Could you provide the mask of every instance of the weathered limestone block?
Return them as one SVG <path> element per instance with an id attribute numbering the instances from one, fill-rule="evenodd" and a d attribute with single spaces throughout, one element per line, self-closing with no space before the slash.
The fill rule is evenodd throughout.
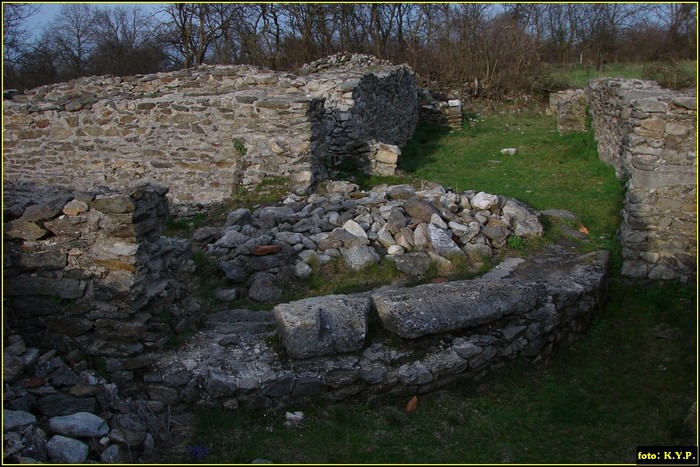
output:
<path id="1" fill-rule="evenodd" d="M 362 348 L 367 332 L 367 319 L 370 305 L 369 298 L 356 297 L 343 295 L 321 296 L 279 305 L 274 308 L 274 313 L 280 335 L 287 351 L 292 358 L 302 358 L 339 353 L 351 352 Z"/>
<path id="2" fill-rule="evenodd" d="M 372 298 L 385 328 L 405 338 L 411 338 L 470 327 L 499 319 L 507 315 L 524 312 L 536 307 L 537 303 L 545 298 L 545 286 L 511 281 L 488 281 L 472 280 L 435 284 L 427 284 L 409 289 L 399 289 L 375 292 Z"/>
<path id="3" fill-rule="evenodd" d="M 358 271 L 372 264 L 379 263 L 380 258 L 373 248 L 360 244 L 354 244 L 346 249 L 341 250 L 347 266 L 354 271 Z"/>

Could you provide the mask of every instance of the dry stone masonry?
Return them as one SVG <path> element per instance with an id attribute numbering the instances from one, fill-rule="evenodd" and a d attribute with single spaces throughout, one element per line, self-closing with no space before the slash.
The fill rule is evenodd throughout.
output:
<path id="1" fill-rule="evenodd" d="M 367 192 L 360 191 L 357 185 L 342 181 L 331 181 L 326 184 L 326 194 L 314 193 L 305 199 L 293 194 L 278 206 L 266 206 L 255 210 L 239 209 L 231 213 L 224 227 L 204 227 L 194 232 L 193 241 L 223 270 L 228 282 L 220 293 L 233 299 L 242 295 L 259 302 L 275 302 L 282 294 L 281 286 L 291 277 L 302 280 L 310 274 L 310 264 L 335 260 L 344 262 L 348 269 L 356 271 L 381 261 L 391 261 L 399 271 L 414 277 L 423 276 L 434 261 L 443 270 L 454 269 L 454 260 L 466 262 L 475 270 L 505 247 L 510 236 L 537 237 L 544 233 L 538 213 L 516 200 L 483 192 L 468 191 L 455 193 L 440 186 L 419 190 L 410 185 L 378 186 Z"/>
<path id="2" fill-rule="evenodd" d="M 548 112 L 553 113 L 557 115 L 557 124 L 558 132 L 563 135 L 570 132 L 583 132 L 587 131 L 586 125 L 587 107 L 586 97 L 583 89 L 562 91 L 550 94 L 549 101 Z"/>
<path id="3" fill-rule="evenodd" d="M 419 112 L 421 122 L 448 127 L 451 131 L 461 131 L 464 119 L 462 102 L 458 99 L 447 99 L 444 95 L 440 95 L 424 88 L 419 89 L 418 98 L 420 107 Z"/>
<path id="4" fill-rule="evenodd" d="M 516 261 L 495 274 L 472 280 L 440 284 L 427 284 L 414 289 L 391 286 L 371 292 L 352 295 L 320 297 L 279 305 L 274 310 L 282 346 L 273 331 L 241 333 L 234 339 L 224 331 L 252 319 L 240 310 L 223 312 L 212 318 L 202 332 L 181 350 L 163 354 L 145 379 L 154 395 L 167 393 L 172 404 L 194 403 L 206 407 L 236 408 L 241 404 L 253 407 L 262 407 L 300 397 L 311 397 L 338 400 L 357 395 L 373 397 L 389 393 L 427 393 L 458 379 L 478 378 L 493 366 L 514 359 L 535 361 L 557 348 L 572 344 L 584 331 L 603 297 L 608 263 L 608 252 L 595 252 L 582 255 L 560 246 L 553 246 L 537 259 L 537 265 Z M 503 290 L 518 290 L 519 301 L 504 296 Z"/>
<path id="5" fill-rule="evenodd" d="M 586 89 L 599 155 L 604 162 L 615 167 L 617 176 L 627 182 L 622 223 L 619 233 L 623 249 L 623 274 L 629 277 L 689 281 L 696 277 L 697 257 L 697 208 L 696 97 L 694 91 L 680 92 L 662 89 L 653 82 L 619 79 L 599 79 L 591 81 Z"/>
<path id="6" fill-rule="evenodd" d="M 509 258 L 480 278 L 407 287 L 397 284 L 364 293 L 316 297 L 280 304 L 284 288 L 309 279 L 315 265 L 337 260 L 353 272 L 384 262 L 414 281 L 435 270 L 446 276 L 461 262 L 476 272 L 487 259 L 500 257 L 511 238 L 543 236 L 542 217 L 576 217 L 565 211 L 538 212 L 516 200 L 474 189 L 457 193 L 440 186 L 382 185 L 366 191 L 344 180 L 317 183 L 347 160 L 377 174 L 394 175 L 402 149 L 420 118 L 461 130 L 461 102 L 444 102 L 417 88 L 412 70 L 363 55 L 339 54 L 307 65 L 296 75 L 240 66 L 216 67 L 132 77 L 92 77 L 40 88 L 5 102 L 4 311 L 4 454 L 12 462 L 105 463 L 144 462 L 166 438 L 168 427 L 194 406 L 234 409 L 241 405 L 258 408 L 306 397 L 339 400 L 353 396 L 430 392 L 455 380 L 476 378 L 512 359 L 535 361 L 581 337 L 604 297 L 609 257 L 605 251 L 584 254 L 570 245 L 549 245 L 528 260 Z M 622 122 L 625 132 L 599 137 L 622 147 L 620 168 L 630 179 L 623 237 L 628 274 L 664 278 L 688 275 L 690 248 L 672 233 L 695 219 L 686 206 L 696 187 L 663 178 L 689 161 L 695 108 L 686 97 L 665 95 L 617 104 L 609 117 L 595 107 L 594 120 Z M 161 235 L 170 207 L 182 215 L 198 211 L 268 177 L 284 177 L 296 190 L 276 205 L 230 211 L 224 225 L 196 229 L 191 242 Z M 205 315 L 195 297 L 193 248 L 218 267 L 217 309 Z M 275 306 L 273 311 L 250 311 L 229 305 L 241 297 Z M 668 234 L 652 242 L 664 250 L 640 250 L 655 231 Z M 591 85 L 592 93 L 614 93 L 614 88 Z M 674 180 L 686 180 L 683 168 Z"/>
<path id="7" fill-rule="evenodd" d="M 311 96 L 319 96 L 326 99 L 326 113 L 324 119 L 326 130 L 320 152 L 330 158 L 333 166 L 349 160 L 362 169 L 382 175 L 394 175 L 400 153 L 399 147 L 404 145 L 412 135 L 418 122 L 418 92 L 415 75 L 407 66 L 396 67 L 386 61 L 359 54 L 340 53 L 306 65 L 299 72 L 308 79 L 307 89 Z"/>
<path id="8" fill-rule="evenodd" d="M 248 187 L 268 177 L 283 178 L 300 193 L 325 177 L 324 163 L 355 157 L 362 168 L 384 174 L 395 173 L 399 147 L 411 137 L 418 119 L 417 90 L 413 71 L 406 66 L 394 66 L 369 56 L 341 54 L 304 68 L 302 74 L 275 72 L 249 66 L 204 66 L 191 70 L 126 77 L 89 77 L 35 89 L 4 102 L 4 175 L 6 190 L 16 191 L 32 184 L 47 184 L 85 190 L 101 185 L 120 188 L 139 182 L 153 182 L 169 187 L 170 204 L 181 213 L 193 213 L 228 197 L 240 187 Z"/>

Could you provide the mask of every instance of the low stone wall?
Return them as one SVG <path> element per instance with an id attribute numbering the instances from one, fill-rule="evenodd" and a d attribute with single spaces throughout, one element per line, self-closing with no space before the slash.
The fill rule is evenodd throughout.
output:
<path id="1" fill-rule="evenodd" d="M 461 101 L 457 99 L 447 99 L 443 97 L 444 100 L 434 96 L 428 89 L 421 88 L 418 94 L 420 121 L 425 123 L 444 126 L 449 128 L 453 131 L 462 131 L 463 119 L 463 106 Z"/>
<path id="2" fill-rule="evenodd" d="M 19 217 L 5 224 L 3 293 L 6 326 L 23 335 L 29 343 L 66 352 L 77 349 L 94 356 L 124 359 L 150 351 L 162 349 L 172 334 L 196 323 L 200 307 L 188 297 L 194 286 L 188 276 L 194 269 L 190 256 L 189 241 L 161 237 L 168 208 L 165 196 L 167 189 L 158 186 L 146 185 L 120 191 L 98 189 L 87 192 L 64 192 L 57 190 L 49 197 L 10 207 L 5 211 L 6 217 L 14 212 Z"/>
<path id="3" fill-rule="evenodd" d="M 391 287 L 364 294 L 319 297 L 276 306 L 275 313 L 283 348 L 273 332 L 240 333 L 233 338 L 229 333 L 247 322 L 272 325 L 265 312 L 245 313 L 241 310 L 225 311 L 209 318 L 207 328 L 181 350 L 162 355 L 151 372 L 144 376 L 151 398 L 173 404 L 194 404 L 206 407 L 236 408 L 241 403 L 255 408 L 306 396 L 337 400 L 356 395 L 374 397 L 382 394 L 427 393 L 458 379 L 478 378 L 491 368 L 513 359 L 536 361 L 559 347 L 570 345 L 583 333 L 604 296 L 608 259 L 607 251 L 581 255 L 559 251 L 548 252 L 535 267 L 510 268 L 475 280 L 423 285 L 412 289 Z M 503 291 L 518 291 L 514 296 Z M 400 330 L 408 325 L 408 333 Z"/>
<path id="4" fill-rule="evenodd" d="M 626 181 L 626 193 L 619 235 L 623 246 L 623 275 L 636 278 L 693 280 L 696 275 L 697 257 L 697 206 L 696 99 L 694 93 L 684 93 L 661 89 L 653 82 L 604 78 L 591 81 L 586 90 L 600 157 L 604 162 L 615 167 L 617 176 Z"/>
<path id="5" fill-rule="evenodd" d="M 118 188 L 149 181 L 169 187 L 170 206 L 182 214 L 191 214 L 230 197 L 239 187 L 250 187 L 265 178 L 284 178 L 295 191 L 304 192 L 326 176 L 324 163 L 327 158 L 358 158 L 369 171 L 374 167 L 368 160 L 376 142 L 401 146 L 412 136 L 418 117 L 414 74 L 408 67 L 391 65 L 366 56 L 339 54 L 333 67 L 307 68 L 304 75 L 276 72 L 248 66 L 202 66 L 191 70 L 126 77 L 93 77 L 42 87 L 4 101 L 4 176 L 6 192 L 16 191 L 24 184 L 46 184 L 84 190 L 100 185 Z M 393 167 L 382 167 L 386 173 Z"/>
<path id="6" fill-rule="evenodd" d="M 272 312 L 226 310 L 208 315 L 204 321 L 205 329 L 190 338 L 182 349 L 141 358 L 153 365 L 132 367 L 107 358 L 103 372 L 108 373 L 110 382 L 90 369 L 84 354 L 74 350 L 64 357 L 29 346 L 17 335 L 7 336 L 4 356 L 4 455 L 15 462 L 83 463 L 90 460 L 105 463 L 148 462 L 148 457 L 172 441 L 169 426 L 194 422 L 183 411 L 195 406 L 234 409 L 241 405 L 258 408 L 308 397 L 338 400 L 353 396 L 374 398 L 386 394 L 423 394 L 462 379 L 478 379 L 488 371 L 516 359 L 536 361 L 558 348 L 570 345 L 581 335 L 604 296 L 607 265 L 607 252 L 590 253 L 582 256 L 555 246 L 530 266 L 512 258 L 481 279 L 406 288 L 387 288 L 362 295 L 319 297 L 278 306 L 275 312 L 281 315 L 293 309 L 301 328 L 293 331 L 299 340 L 283 349 L 275 332 Z M 383 329 L 397 310 L 403 323 L 419 331 L 420 336 L 402 338 Z M 314 354 L 299 358 L 291 357 L 297 346 L 312 349 Z M 445 322 L 443 307 L 449 308 L 451 325 L 442 329 L 432 318 Z M 279 320 L 281 334 L 289 329 L 290 319 Z M 135 385 L 132 379 L 136 369 L 140 376 Z M 319 350 L 330 350 L 329 355 L 320 355 Z"/>
<path id="7" fill-rule="evenodd" d="M 587 104 L 585 94 L 581 88 L 576 90 L 563 91 L 550 94 L 548 110 L 553 108 L 557 118 L 557 126 L 559 134 L 563 135 L 572 132 L 583 132 L 587 131 L 586 122 L 587 110 L 586 108 Z"/>

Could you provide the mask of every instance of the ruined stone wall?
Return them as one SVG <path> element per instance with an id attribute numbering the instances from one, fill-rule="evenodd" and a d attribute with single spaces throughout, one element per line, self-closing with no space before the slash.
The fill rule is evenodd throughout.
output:
<path id="1" fill-rule="evenodd" d="M 463 114 L 463 105 L 461 101 L 457 99 L 448 99 L 445 97 L 437 97 L 426 88 L 420 88 L 418 93 L 419 109 L 419 120 L 423 123 L 448 127 L 452 131 L 461 131 L 464 119 Z"/>
<path id="2" fill-rule="evenodd" d="M 189 241 L 161 237 L 168 208 L 165 196 L 167 188 L 146 185 L 119 191 L 98 189 L 87 192 L 69 192 L 58 190 L 41 200 L 34 200 L 5 210 L 6 217 L 13 212 L 20 217 L 5 223 L 3 291 L 5 326 L 24 335 L 30 344 L 65 351 L 79 349 L 93 356 L 128 357 L 147 351 L 161 349 L 172 333 L 194 323 L 199 309 L 187 296 L 194 288 L 187 276 L 195 269 L 190 259 Z"/>
<path id="3" fill-rule="evenodd" d="M 429 392 L 457 380 L 477 378 L 513 359 L 534 362 L 581 337 L 605 296 L 608 258 L 606 251 L 581 254 L 575 248 L 552 244 L 529 261 L 511 257 L 478 279 L 403 287 L 395 285 L 360 294 L 317 297 L 277 305 L 274 311 L 249 311 L 226 305 L 201 317 L 189 280 L 194 268 L 189 258 L 189 242 L 160 236 L 167 211 L 165 189 L 150 185 L 119 191 L 103 189 L 80 193 L 46 189 L 42 200 L 19 200 L 6 207 L 5 276 L 4 403 L 5 455 L 35 461 L 124 463 L 137 461 L 172 440 L 170 430 L 160 429 L 194 406 L 234 409 L 240 405 L 258 408 L 308 397 L 338 400 L 357 395 L 370 398 L 388 394 Z M 265 293 L 250 299 L 266 302 L 275 285 L 273 273 L 290 280 L 290 254 L 325 262 L 341 252 L 350 270 L 380 260 L 374 248 L 409 276 L 421 276 L 434 260 L 439 271 L 462 255 L 453 238 L 460 236 L 469 261 L 490 256 L 491 248 L 503 248 L 509 234 L 541 236 L 540 216 L 515 200 L 471 191 L 457 194 L 438 187 L 419 192 L 408 185 L 381 186 L 366 194 L 348 182 L 330 182 L 327 197 L 313 193 L 304 205 L 292 194 L 282 206 L 264 206 L 253 213 L 243 208 L 229 213 L 225 229 L 205 226 L 194 233 L 193 240 L 207 245 L 208 254 L 218 257 L 228 285 L 250 283 L 243 274 L 255 272 Z M 166 345 L 170 336 L 197 321 L 202 326 L 173 349 Z M 214 293 L 221 302 L 234 301 L 238 295 Z M 292 273 L 304 272 L 297 261 Z M 65 428 L 69 423 L 81 426 L 80 430 Z M 550 212 L 543 215 L 559 217 L 567 214 Z M 253 276 L 251 290 L 259 283 Z"/>
<path id="4" fill-rule="evenodd" d="M 28 184 L 48 184 L 83 190 L 100 185 L 118 188 L 138 182 L 153 182 L 169 187 L 169 201 L 178 214 L 194 213 L 231 196 L 239 187 L 250 187 L 268 177 L 285 179 L 295 191 L 305 191 L 325 176 L 324 157 L 333 156 L 368 158 L 374 141 L 401 146 L 412 135 L 417 119 L 415 78 L 411 70 L 352 55 L 346 63 L 305 75 L 276 72 L 248 66 L 204 66 L 191 70 L 126 77 L 90 77 L 38 88 L 4 101 L 4 178 L 7 192 L 17 191 Z"/>
<path id="5" fill-rule="evenodd" d="M 326 98 L 325 129 L 325 143 L 319 153 L 330 158 L 331 167 L 350 159 L 360 168 L 372 173 L 394 175 L 399 157 L 382 157 L 378 143 L 400 147 L 404 145 L 413 134 L 419 118 L 415 73 L 407 66 L 392 66 L 388 62 L 357 54 L 340 53 L 308 64 L 302 70 L 308 80 L 306 88 L 310 96 Z"/>
<path id="6" fill-rule="evenodd" d="M 696 275 L 697 255 L 697 205 L 696 100 L 695 93 L 683 93 L 662 89 L 652 82 L 605 78 L 591 81 L 586 90 L 600 157 L 606 163 L 615 167 L 617 176 L 627 182 L 622 224 L 619 233 L 623 248 L 623 275 L 640 278 L 689 280 Z"/>
<path id="7" fill-rule="evenodd" d="M 145 377 L 151 398 L 173 404 L 197 404 L 202 406 L 232 408 L 245 404 L 252 407 L 264 407 L 276 402 L 303 397 L 337 400 L 356 395 L 375 397 L 382 394 L 427 393 L 456 380 L 480 377 L 490 369 L 512 360 L 536 361 L 560 347 L 570 345 L 584 333 L 595 311 L 601 303 L 606 286 L 608 252 L 595 252 L 584 255 L 545 260 L 532 268 L 516 269 L 513 273 L 498 271 L 476 280 L 423 285 L 413 288 L 386 288 L 363 294 L 318 297 L 276 306 L 274 313 L 284 349 L 268 334 L 239 334 L 233 339 L 227 333 L 242 321 L 263 321 L 259 312 L 256 319 L 240 310 L 223 311 L 211 317 L 207 327 L 195 342 L 178 351 L 162 355 Z"/>
<path id="8" fill-rule="evenodd" d="M 272 312 L 225 310 L 205 316 L 205 328 L 180 349 L 129 360 L 106 358 L 100 375 L 90 368 L 84 354 L 75 351 L 61 357 L 53 350 L 44 353 L 14 333 L 4 340 L 4 454 L 30 462 L 45 461 L 79 463 L 98 460 L 104 463 L 138 462 L 173 441 L 171 431 L 163 428 L 182 420 L 181 412 L 194 406 L 231 410 L 243 405 L 252 408 L 300 403 L 299 398 L 338 400 L 353 396 L 372 398 L 387 394 L 424 394 L 459 380 L 475 379 L 512 360 L 537 361 L 559 347 L 570 345 L 583 333 L 603 297 L 607 265 L 607 252 L 565 257 L 560 256 L 553 261 L 550 253 L 536 265 L 537 278 L 527 277 L 534 272 L 527 269 L 505 272 L 506 266 L 478 280 L 425 285 L 412 289 L 395 288 L 350 296 L 320 297 L 282 305 L 299 311 L 298 323 L 312 330 L 314 314 L 323 326 L 322 332 L 303 332 L 301 337 L 328 344 L 328 334 L 350 336 L 361 332 L 354 351 L 331 342 L 339 354 L 296 358 L 279 347 L 272 331 L 253 331 L 255 325 L 270 325 Z M 409 327 L 421 326 L 426 333 L 436 332 L 435 324 L 444 324 L 440 307 L 447 304 L 451 311 L 461 308 L 459 323 L 447 332 L 406 339 L 375 328 L 386 318 L 385 307 L 401 308 L 407 299 L 411 309 L 418 302 L 433 304 L 425 296 L 436 297 L 440 304 L 428 310 L 429 318 L 404 322 Z M 380 318 L 368 318 L 367 311 L 381 307 Z M 357 327 L 347 327 L 348 320 L 356 320 Z M 421 313 L 420 308 L 412 310 L 417 318 Z M 353 313 L 343 309 L 349 305 Z"/>
<path id="9" fill-rule="evenodd" d="M 123 187 L 138 181 L 158 183 L 169 187 L 172 206 L 187 206 L 198 209 L 228 197 L 241 185 L 252 185 L 267 176 L 284 177 L 296 188 L 307 188 L 312 180 L 314 156 L 312 146 L 314 127 L 321 115 L 322 103 L 308 97 L 299 89 L 305 84 L 294 77 L 247 67 L 203 67 L 196 70 L 123 78 L 95 77 L 39 88 L 5 103 L 4 152 L 5 181 L 11 191 L 19 181 L 84 189 L 99 185 Z"/>

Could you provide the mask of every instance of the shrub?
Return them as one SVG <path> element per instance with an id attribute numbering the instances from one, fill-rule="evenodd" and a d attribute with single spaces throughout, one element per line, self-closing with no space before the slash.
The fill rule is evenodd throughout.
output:
<path id="1" fill-rule="evenodd" d="M 650 64 L 645 66 L 642 73 L 642 78 L 646 80 L 655 80 L 661 87 L 672 89 L 678 89 L 694 86 L 694 78 L 675 61 L 669 61 L 667 62 L 659 62 Z"/>

